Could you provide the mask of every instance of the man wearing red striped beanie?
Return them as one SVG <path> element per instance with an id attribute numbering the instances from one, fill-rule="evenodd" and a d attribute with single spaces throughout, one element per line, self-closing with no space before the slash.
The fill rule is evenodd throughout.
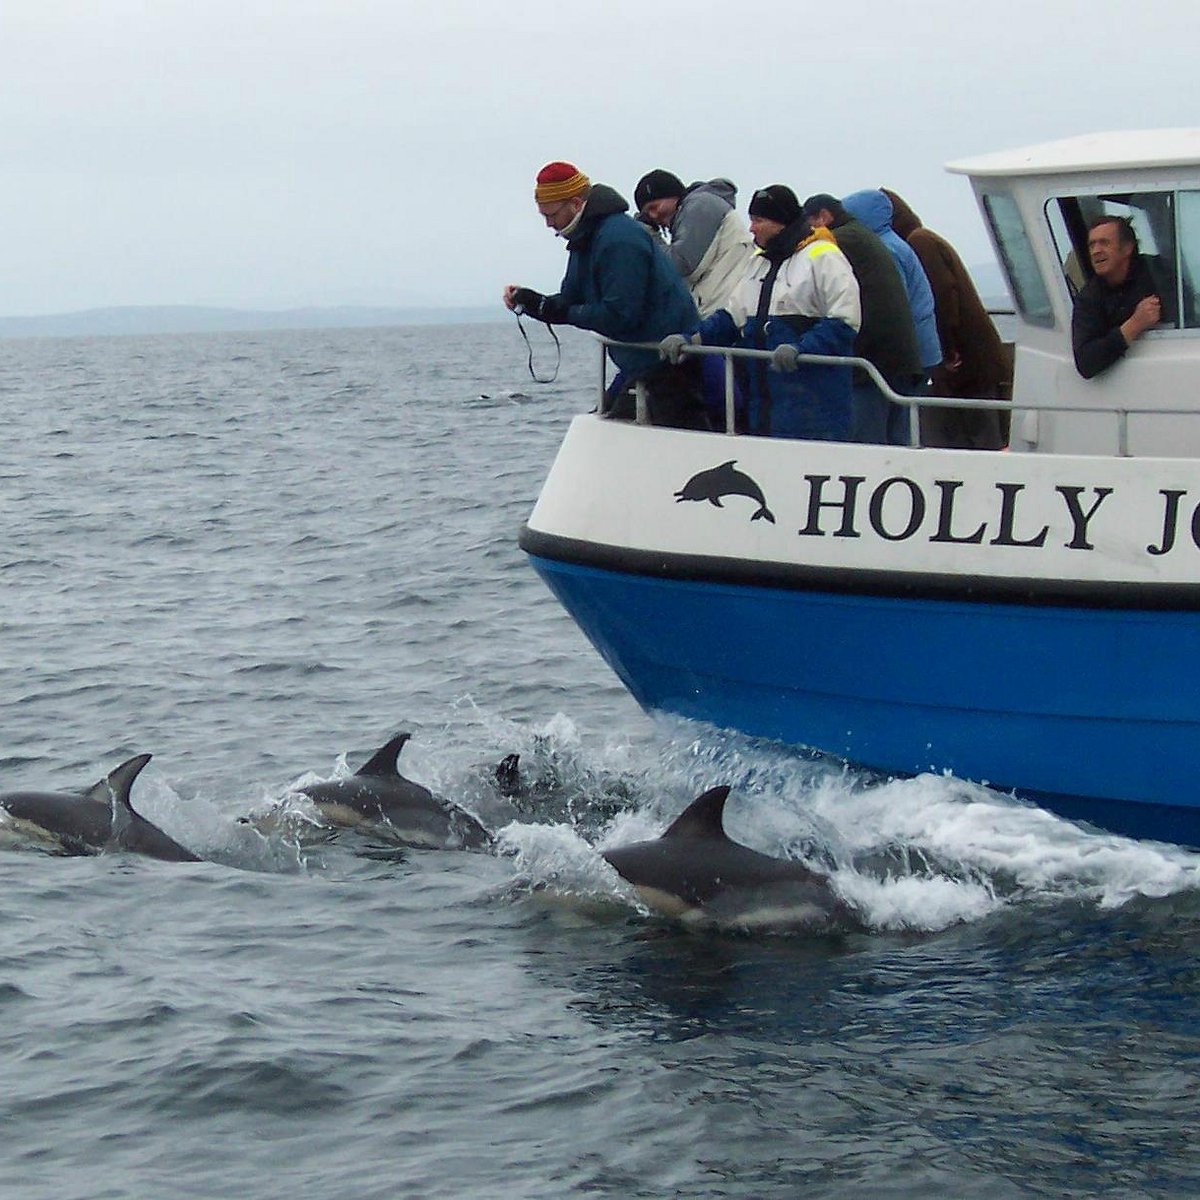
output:
<path id="1" fill-rule="evenodd" d="M 547 296 L 528 287 L 506 286 L 503 298 L 508 309 L 553 324 L 569 324 L 620 342 L 658 342 L 671 333 L 691 333 L 700 324 L 697 310 L 685 282 L 669 259 L 660 240 L 628 214 L 628 203 L 610 186 L 592 182 L 570 162 L 553 161 L 538 173 L 533 196 L 540 216 L 567 243 L 568 265 L 558 293 Z M 633 416 L 632 388 L 637 381 L 646 384 L 652 423 L 691 428 L 708 428 L 700 395 L 698 360 L 692 358 L 675 365 L 663 361 L 656 350 L 614 345 L 607 352 L 619 371 L 607 390 L 605 412 L 614 417 Z"/>

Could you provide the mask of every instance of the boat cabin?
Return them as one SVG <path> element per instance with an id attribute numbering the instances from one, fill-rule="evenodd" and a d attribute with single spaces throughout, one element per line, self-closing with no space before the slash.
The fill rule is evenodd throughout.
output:
<path id="1" fill-rule="evenodd" d="M 1200 457 L 1200 135 L 1200 129 L 1095 134 L 954 162 L 947 169 L 970 177 L 1017 313 L 1011 444 L 1012 451 L 1093 455 Z M 1088 381 L 1075 368 L 1071 340 L 1072 299 L 1092 273 L 1086 244 L 1088 224 L 1102 215 L 1127 217 L 1138 237 L 1139 251 L 1159 286 L 1163 320 L 1134 343 L 1122 360 Z"/>

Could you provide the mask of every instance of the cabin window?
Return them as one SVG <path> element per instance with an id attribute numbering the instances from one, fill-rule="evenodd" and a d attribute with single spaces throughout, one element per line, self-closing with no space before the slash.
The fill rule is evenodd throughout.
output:
<path id="1" fill-rule="evenodd" d="M 1131 223 L 1138 240 L 1139 253 L 1155 281 L 1162 304 L 1163 318 L 1158 330 L 1180 329 L 1180 313 L 1184 314 L 1183 326 L 1195 327 L 1196 302 L 1187 280 L 1197 278 L 1196 266 L 1200 264 L 1200 211 L 1189 201 L 1190 219 L 1181 210 L 1185 197 L 1196 193 L 1154 192 L 1129 192 L 1053 197 L 1047 202 L 1045 211 L 1068 291 L 1073 297 L 1093 275 L 1087 249 L 1088 225 L 1104 216 L 1124 217 Z M 1188 218 L 1194 228 L 1191 237 L 1184 233 L 1183 224 Z M 1189 266 L 1187 241 L 1197 242 L 1191 253 L 1194 262 Z"/>
<path id="2" fill-rule="evenodd" d="M 1017 205 L 1011 196 L 1003 193 L 983 195 L 982 200 L 999 252 L 1001 263 L 1005 271 L 1019 313 L 1028 323 L 1048 327 L 1055 325 L 1051 302 L 1038 266 L 1031 241 Z"/>
<path id="3" fill-rule="evenodd" d="M 1200 301 L 1197 296 L 1200 291 L 1200 191 L 1185 191 L 1178 194 L 1178 237 L 1180 256 L 1181 311 L 1185 328 L 1193 329 L 1200 328 Z"/>

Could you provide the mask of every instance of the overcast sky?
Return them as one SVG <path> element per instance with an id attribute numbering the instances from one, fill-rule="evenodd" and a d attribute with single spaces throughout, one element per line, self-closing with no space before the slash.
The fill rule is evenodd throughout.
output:
<path id="1" fill-rule="evenodd" d="M 267 308 L 350 303 L 464 305 L 491 304 L 508 281 L 554 290 L 563 271 L 563 251 L 532 209 L 533 176 L 546 160 L 563 157 L 628 196 L 646 169 L 667 167 L 686 180 L 724 175 L 738 183 L 741 212 L 755 186 L 784 181 L 800 194 L 885 185 L 903 194 L 927 225 L 952 239 L 970 265 L 991 259 L 967 179 L 943 172 L 946 161 L 1092 130 L 1198 125 L 1195 82 L 1200 6 L 1195 0 L 949 2 L 808 5 L 609 0 L 574 3 L 455 0 L 0 0 L 0 315 L 26 315 L 111 305 L 181 303 Z"/>

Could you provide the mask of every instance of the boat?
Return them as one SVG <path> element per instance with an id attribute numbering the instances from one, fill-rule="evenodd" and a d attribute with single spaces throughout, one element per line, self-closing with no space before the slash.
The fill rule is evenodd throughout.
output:
<path id="1" fill-rule="evenodd" d="M 535 569 L 642 707 L 822 752 L 887 776 L 947 773 L 1034 801 L 1071 819 L 1129 836 L 1200 846 L 1200 361 L 1200 129 L 1090 135 L 951 163 L 948 170 L 968 177 L 1011 294 L 1015 324 L 1010 446 L 996 451 L 786 440 L 662 428 L 585 413 L 573 419 L 519 540 Z M 1175 316 L 1139 339 L 1112 369 L 1088 381 L 1075 370 L 1070 341 L 1072 295 L 1083 279 L 1088 219 L 1103 213 L 1127 216 L 1167 292 L 1162 308 Z"/>

